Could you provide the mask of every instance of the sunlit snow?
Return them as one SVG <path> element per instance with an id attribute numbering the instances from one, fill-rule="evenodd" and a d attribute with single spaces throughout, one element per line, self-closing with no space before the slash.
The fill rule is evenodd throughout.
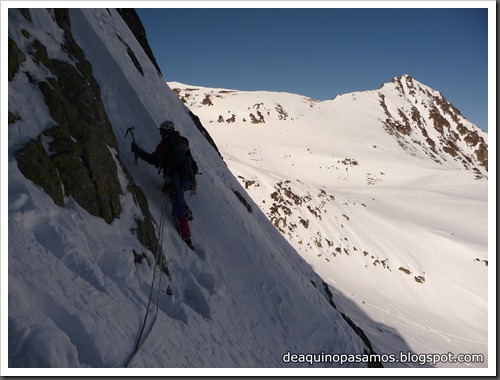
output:
<path id="1" fill-rule="evenodd" d="M 439 164 L 425 153 L 425 138 L 413 137 L 412 146 L 402 147 L 395 137 L 385 132 L 381 121 L 387 118 L 380 104 L 381 95 L 390 110 L 417 106 L 423 119 L 429 119 L 427 107 L 439 93 L 414 80 L 415 94 L 406 89 L 407 97 L 391 82 L 376 90 L 341 95 L 332 100 L 319 102 L 300 95 L 259 91 L 249 92 L 226 89 L 208 88 L 172 82 L 167 83 L 201 120 L 216 142 L 230 169 L 240 180 L 254 200 L 317 273 L 348 301 L 342 304 L 373 341 L 377 352 L 413 351 L 419 353 L 479 353 L 488 358 L 488 182 L 486 178 L 477 179 L 472 170 L 465 170 L 462 164 L 444 155 Z M 462 123 L 486 138 L 486 134 L 459 115 Z M 429 121 L 427 130 L 430 137 L 439 142 L 438 133 Z M 440 367 L 457 366 L 449 363 L 436 363 Z M 458 366 L 484 366 L 485 362 Z M 262 117 L 253 119 L 251 113 Z"/>
<path id="2" fill-rule="evenodd" d="M 127 179 L 117 164 L 122 191 L 120 217 L 109 224 L 83 210 L 72 198 L 66 197 L 64 207 L 56 206 L 50 197 L 20 173 L 15 156 L 18 149 L 54 124 L 40 91 L 20 72 L 9 83 L 9 108 L 21 118 L 8 126 L 8 259 L 3 255 L 2 266 L 8 268 L 8 307 L 2 306 L 2 320 L 8 313 L 8 339 L 2 339 L 3 366 L 8 365 L 8 374 L 67 374 L 54 368 L 79 368 L 75 374 L 145 375 L 143 367 L 155 368 L 154 374 L 163 376 L 179 373 L 162 367 L 185 369 L 182 374 L 213 374 L 209 368 L 251 368 L 234 374 L 333 374 L 354 373 L 367 363 L 286 363 L 284 354 L 361 354 L 367 348 L 341 313 L 362 329 L 378 354 L 476 353 L 484 355 L 485 363 L 465 364 L 435 363 L 439 367 L 486 367 L 488 363 L 488 285 L 487 176 L 477 180 L 471 172 L 450 161 L 437 165 L 419 148 L 409 153 L 379 127 L 382 114 L 374 92 L 346 94 L 322 103 L 294 94 L 210 89 L 173 83 L 168 85 L 192 96 L 184 105 L 168 87 L 117 12 L 112 9 L 71 9 L 72 36 L 83 49 L 101 89 L 102 99 L 117 139 L 119 156 L 147 197 L 153 217 L 158 225 L 162 211 L 161 175 L 142 160 L 136 166 L 125 131 L 134 125 L 138 145 L 151 152 L 159 142 L 158 124 L 167 119 L 174 120 L 180 132 L 188 138 L 200 169 L 197 195 L 186 195 L 195 218 L 191 225 L 195 253 L 185 246 L 168 217 L 162 234 L 163 260 L 168 264 L 171 280 L 157 269 L 142 347 L 133 354 L 148 305 L 154 269 L 154 255 L 143 247 L 131 230 L 140 211 L 127 189 Z M 41 82 L 51 73 L 34 62 L 28 53 L 29 42 L 20 32 L 21 28 L 42 41 L 50 57 L 72 63 L 60 46 L 64 36 L 48 10 L 31 8 L 32 23 L 13 10 L 9 11 L 9 35 L 27 55 L 22 69 Z M 273 195 L 297 200 L 286 220 L 274 220 L 269 216 Z M 195 126 L 186 106 L 197 114 L 217 144 L 225 163 Z M 390 86 L 380 89 L 394 108 L 403 101 Z M 433 366 L 428 362 L 382 363 L 387 367 L 417 368 Z M 137 71 L 122 45 L 126 40 L 144 70 L 144 76 Z M 135 263 L 133 251 L 147 253 L 142 263 Z M 49 367 L 27 372 L 17 367 Z M 213 105 L 201 105 L 208 92 Z M 304 367 L 275 373 L 278 367 Z M 252 125 L 250 114 L 265 122 Z M 242 194 L 252 212 L 234 194 Z M 94 372 L 93 368 L 111 368 L 110 372 Z M 330 300 L 322 281 L 333 294 Z"/>

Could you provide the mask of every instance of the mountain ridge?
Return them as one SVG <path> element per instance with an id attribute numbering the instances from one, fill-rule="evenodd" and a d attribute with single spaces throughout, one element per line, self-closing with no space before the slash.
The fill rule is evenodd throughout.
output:
<path id="1" fill-rule="evenodd" d="M 358 97 L 372 97 L 372 108 L 377 102 L 380 107 L 377 117 L 377 121 L 389 135 L 393 136 L 401 148 L 413 155 L 428 157 L 438 163 L 456 166 L 455 162 L 467 169 L 472 169 L 478 179 L 487 176 L 488 162 L 486 134 L 462 116 L 459 110 L 452 105 L 438 92 L 424 85 L 405 74 L 381 85 L 378 89 L 337 95 L 333 100 L 317 101 L 300 95 L 259 91 L 241 91 L 226 89 L 212 89 L 181 84 L 177 82 L 169 82 L 174 91 L 187 106 L 204 116 L 205 122 L 236 125 L 249 123 L 259 125 L 271 121 L 293 122 L 302 117 L 308 109 L 335 108 L 334 103 L 344 103 L 345 108 L 352 107 L 345 102 L 355 102 Z M 226 114 L 211 115 L 208 110 L 219 101 L 224 100 L 229 102 L 228 98 L 238 96 L 251 98 L 258 94 L 264 96 L 278 95 L 281 100 L 266 106 L 261 102 L 252 104 L 250 100 L 245 109 L 232 110 L 228 109 Z M 295 109 L 297 104 L 302 104 L 300 111 L 296 110 L 293 115 L 281 104 L 288 99 Z M 386 104 L 386 94 L 391 94 L 390 104 Z M 362 113 L 362 109 L 352 111 Z M 335 122 L 335 113 L 331 117 Z M 418 100 L 416 95 L 421 95 Z"/>
<path id="2" fill-rule="evenodd" d="M 63 374 L 65 367 L 78 368 L 78 374 L 95 374 L 103 367 L 112 367 L 113 374 L 129 375 L 135 366 L 143 376 L 149 368 L 171 367 L 169 374 L 206 374 L 208 366 L 225 375 L 235 368 L 244 368 L 245 374 L 269 373 L 271 367 L 283 367 L 287 375 L 329 367 L 323 374 L 353 373 L 356 367 L 371 367 L 367 354 L 413 353 L 413 360 L 383 363 L 388 366 L 411 367 L 458 366 L 484 367 L 488 364 L 487 233 L 484 227 L 487 213 L 486 177 L 475 178 L 459 159 L 439 164 L 419 147 L 412 156 L 382 126 L 387 117 L 378 97 L 354 119 L 347 117 L 352 104 L 360 104 L 367 95 L 342 96 L 331 106 L 307 98 L 281 94 L 283 101 L 267 103 L 277 95 L 262 92 L 234 116 L 227 110 L 197 117 L 199 109 L 187 107 L 167 88 L 159 70 L 116 9 L 9 9 L 8 206 L 8 239 L 2 239 L 7 255 L 3 255 L 2 268 L 8 271 L 8 288 L 3 292 L 2 317 L 8 317 L 8 374 L 24 374 L 23 368 L 37 367 L 36 373 Z M 168 217 L 170 208 L 162 206 L 162 180 L 155 168 L 134 160 L 126 130 L 134 125 L 137 144 L 151 152 L 159 141 L 158 124 L 167 118 L 175 121 L 177 129 L 188 138 L 203 175 L 198 176 L 198 194 L 186 196 L 195 218 L 192 225 L 195 254 L 185 246 Z M 429 352 L 478 353 L 485 361 L 468 363 L 432 362 L 422 355 Z M 313 362 L 284 360 L 286 354 L 350 354 L 347 361 Z M 223 98 L 237 100 L 237 94 L 225 91 L 207 99 L 207 110 Z M 391 108 L 397 93 L 387 95 L 385 100 L 394 123 L 405 121 Z M 92 129 L 109 124 L 113 136 L 102 137 L 102 129 L 92 137 Z M 140 350 L 135 350 L 144 320 L 146 335 Z M 334 123 L 325 121 L 331 113 L 341 111 Z M 158 245 L 165 269 L 156 265 Z M 112 205 L 110 214 L 98 205 Z M 162 216 L 168 218 L 160 235 Z M 103 164 L 93 166 L 90 157 Z"/>
<path id="3" fill-rule="evenodd" d="M 333 306 L 328 287 L 275 230 L 227 168 L 190 111 L 166 87 L 156 67 L 115 9 L 9 9 L 9 56 L 20 57 L 9 66 L 8 189 L 8 267 L 8 291 L 8 312 L 2 304 L 2 318 L 8 317 L 8 372 L 19 374 L 27 367 L 48 368 L 59 374 L 66 368 L 78 368 L 80 374 L 93 374 L 92 368 L 113 367 L 113 373 L 131 374 L 122 366 L 160 368 L 310 367 L 309 362 L 284 362 L 285 353 L 371 353 L 371 348 L 345 312 Z M 135 139 L 144 149 L 153 150 L 159 140 L 158 124 L 166 118 L 175 120 L 177 129 L 188 138 L 203 175 L 198 177 L 198 194 L 186 197 L 195 217 L 192 228 L 196 254 L 187 249 L 169 219 L 170 209 L 162 203 L 162 180 L 156 169 L 141 162 L 135 165 L 126 131 L 135 125 Z M 318 367 L 368 367 L 368 361 L 343 363 L 337 361 L 314 364 Z M 103 123 L 111 128 L 113 144 L 100 139 Z M 98 204 L 116 204 L 112 214 L 99 212 Z M 146 327 L 145 342 L 135 351 L 143 321 Z M 100 169 L 93 167 L 92 154 L 106 158 Z M 89 88 L 87 93 L 66 85 L 74 80 Z M 111 197 L 99 189 L 111 187 Z M 88 101 L 89 108 L 81 108 L 79 103 Z M 160 232 L 162 216 L 168 219 Z M 168 295 L 165 286 L 170 285 L 174 292 Z M 159 260 L 168 270 L 155 266 Z"/>
<path id="4" fill-rule="evenodd" d="M 449 349 L 453 352 L 468 349 L 467 342 L 479 334 L 485 343 L 486 309 L 488 260 L 487 247 L 487 134 L 468 121 L 438 92 L 406 75 L 395 78 L 374 90 L 339 95 L 335 99 L 320 102 L 295 94 L 214 89 L 176 83 L 167 83 L 192 112 L 198 115 L 218 145 L 226 163 L 267 217 L 326 282 L 347 296 L 374 320 L 387 322 L 413 347 L 426 351 L 434 343 L 436 352 Z M 384 351 L 386 336 L 377 328 L 370 328 L 371 322 L 355 318 L 380 351 Z M 464 338 L 453 348 L 436 338 L 437 331 L 443 332 L 443 336 Z M 460 310 L 465 303 L 479 312 L 472 317 L 446 310 Z M 465 334 L 461 326 L 469 324 L 469 319 L 483 322 Z M 473 289 L 466 300 L 460 301 L 462 287 Z M 478 343 L 477 352 L 486 352 Z M 438 301 L 444 291 L 446 299 Z M 424 343 L 419 334 L 429 340 Z"/>

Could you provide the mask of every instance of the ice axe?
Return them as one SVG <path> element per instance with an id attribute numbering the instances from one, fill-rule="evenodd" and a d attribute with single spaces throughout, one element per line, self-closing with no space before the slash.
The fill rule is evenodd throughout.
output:
<path id="1" fill-rule="evenodd" d="M 135 127 L 130 127 L 126 130 L 125 139 L 129 133 L 129 131 L 132 137 L 133 142 L 135 145 L 135 140 L 134 131 Z M 137 154 L 134 153 L 134 162 L 137 166 L 138 163 L 137 158 Z"/>

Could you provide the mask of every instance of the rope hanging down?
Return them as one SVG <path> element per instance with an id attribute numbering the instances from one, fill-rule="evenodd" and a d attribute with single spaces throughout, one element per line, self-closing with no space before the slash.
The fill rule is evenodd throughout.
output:
<path id="1" fill-rule="evenodd" d="M 157 249 L 155 253 L 155 262 L 150 290 L 149 297 L 143 322 L 134 350 L 125 365 L 125 368 L 129 366 L 132 360 L 140 349 L 148 337 L 156 321 L 158 315 L 160 291 L 162 279 L 160 275 L 156 300 L 156 307 L 154 316 L 151 324 L 145 335 L 144 332 L 150 309 L 150 305 L 152 300 L 157 265 L 161 268 L 163 267 L 162 242 L 163 233 L 166 216 L 167 202 L 167 198 L 166 194 L 163 194 L 163 198 L 162 211 L 160 219 Z"/>

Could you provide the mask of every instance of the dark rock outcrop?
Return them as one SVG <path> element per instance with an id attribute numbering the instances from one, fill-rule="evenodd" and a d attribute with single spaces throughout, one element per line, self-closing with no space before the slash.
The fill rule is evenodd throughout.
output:
<path id="1" fill-rule="evenodd" d="M 62 49 L 74 64 L 49 57 L 46 48 L 40 40 L 22 33 L 30 42 L 28 52 L 22 52 L 14 41 L 9 42 L 9 81 L 17 75 L 26 75 L 30 81 L 42 93 L 55 124 L 42 132 L 37 138 L 30 141 L 16 152 L 18 167 L 25 177 L 41 187 L 59 206 L 65 206 L 65 197 L 71 197 L 84 209 L 91 214 L 102 218 L 108 223 L 120 217 L 121 207 L 120 198 L 126 190 L 130 192 L 143 217 L 136 219 L 137 228 L 133 231 L 144 246 L 154 252 L 158 245 L 154 224 L 145 195 L 135 183 L 120 159 L 115 135 L 101 99 L 100 88 L 93 75 L 92 68 L 83 51 L 72 37 L 69 13 L 67 9 L 49 10 L 57 24 L 63 30 L 64 40 Z M 23 64 L 28 54 L 36 65 L 42 66 L 51 73 L 43 80 L 35 80 L 28 71 L 23 71 Z M 124 173 L 128 181 L 127 189 L 122 189 L 118 176 L 119 169 Z M 9 123 L 14 123 L 20 119 L 15 110 L 9 110 Z M 31 22 L 29 10 L 23 10 L 22 15 Z"/>
<path id="2" fill-rule="evenodd" d="M 152 50 L 150 46 L 146 36 L 146 32 L 140 19 L 135 10 L 130 8 L 119 8 L 121 9 L 116 9 L 134 35 L 157 70 L 159 76 L 161 77 L 162 75 L 161 71 L 157 63 Z"/>

